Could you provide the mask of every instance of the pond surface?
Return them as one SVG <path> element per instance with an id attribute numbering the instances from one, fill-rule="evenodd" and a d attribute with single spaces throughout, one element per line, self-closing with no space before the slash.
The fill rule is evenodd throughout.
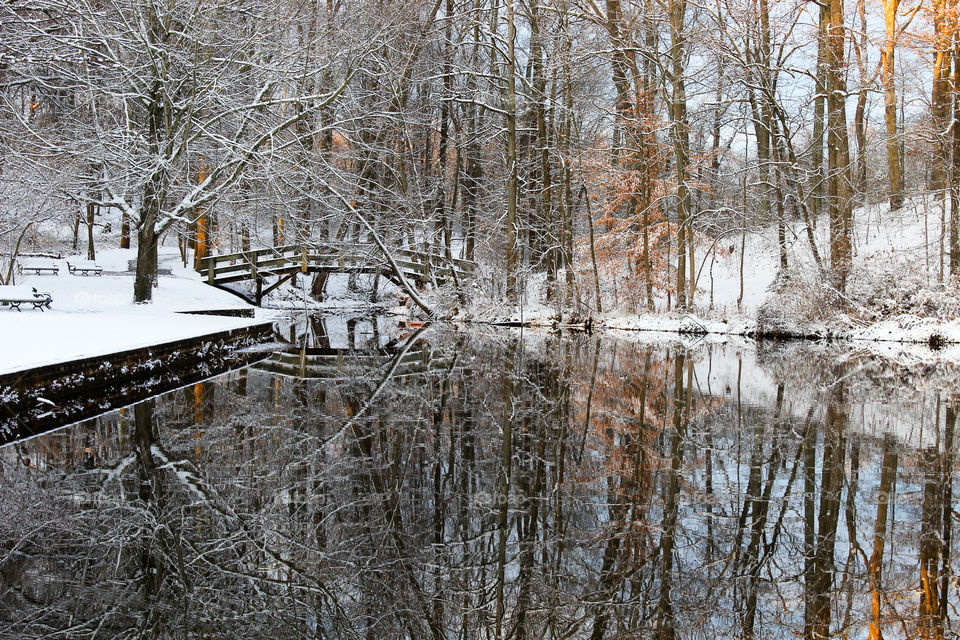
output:
<path id="1" fill-rule="evenodd" d="M 378 322 L 309 322 L 289 327 L 290 340 L 308 347 L 0 450 L 0 636 L 7 638 L 636 638 L 957 637 L 958 582 L 952 569 L 958 371 L 948 366 L 910 367 L 824 345 L 683 344 L 640 334 L 630 341 L 606 337 L 399 328 Z"/>

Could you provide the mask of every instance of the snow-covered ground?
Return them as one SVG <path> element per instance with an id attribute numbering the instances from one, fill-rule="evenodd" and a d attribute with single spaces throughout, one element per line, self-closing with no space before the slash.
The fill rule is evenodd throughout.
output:
<path id="1" fill-rule="evenodd" d="M 239 298 L 202 283 L 195 271 L 183 268 L 175 248 L 161 248 L 160 267 L 171 269 L 171 275 L 159 275 L 153 304 L 133 305 L 133 273 L 127 271 L 128 260 L 135 259 L 135 251 L 118 249 L 99 252 L 96 263 L 104 268 L 103 276 L 74 276 L 67 271 L 66 260 L 28 258 L 29 262 L 54 264 L 60 267 L 59 275 L 25 275 L 17 277 L 17 284 L 30 286 L 53 295 L 52 310 L 42 311 L 25 308 L 20 312 L 0 306 L 0 373 L 9 373 L 44 365 L 101 355 L 248 326 L 263 321 L 255 319 L 177 313 L 185 311 L 236 309 L 251 308 Z"/>

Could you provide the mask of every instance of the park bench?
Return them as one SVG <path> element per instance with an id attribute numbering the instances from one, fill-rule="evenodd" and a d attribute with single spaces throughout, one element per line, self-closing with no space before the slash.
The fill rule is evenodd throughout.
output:
<path id="1" fill-rule="evenodd" d="M 59 271 L 59 267 L 55 264 L 47 262 L 18 262 L 19 272 L 21 273 L 41 275 L 46 274 L 58 275 Z"/>
<path id="2" fill-rule="evenodd" d="M 69 272 L 73 275 L 89 276 L 90 275 L 101 276 L 103 272 L 102 267 L 90 261 L 68 261 L 67 264 Z"/>
<path id="3" fill-rule="evenodd" d="M 19 312 L 21 304 L 32 304 L 34 309 L 51 309 L 52 298 L 51 294 L 43 292 L 39 292 L 33 287 L 22 285 L 0 285 L 0 304 L 6 304 Z"/>

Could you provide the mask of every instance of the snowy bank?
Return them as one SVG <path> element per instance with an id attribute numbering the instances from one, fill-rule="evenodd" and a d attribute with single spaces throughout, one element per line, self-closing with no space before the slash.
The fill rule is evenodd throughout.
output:
<path id="1" fill-rule="evenodd" d="M 133 273 L 126 270 L 128 261 L 136 257 L 132 250 L 113 250 L 100 253 L 96 262 L 104 268 L 103 276 L 79 276 L 68 273 L 65 260 L 48 261 L 61 267 L 58 275 L 28 275 L 19 277 L 17 283 L 51 293 L 53 298 L 52 311 L 25 310 L 18 312 L 7 307 L 0 307 L 0 373 L 9 373 L 82 358 L 98 356 L 250 326 L 264 320 L 208 315 L 188 315 L 182 312 L 253 309 L 239 298 L 202 283 L 196 273 L 179 265 L 176 249 L 161 253 L 161 267 L 171 270 L 169 275 L 159 275 L 153 303 L 137 305 L 132 302 Z"/>

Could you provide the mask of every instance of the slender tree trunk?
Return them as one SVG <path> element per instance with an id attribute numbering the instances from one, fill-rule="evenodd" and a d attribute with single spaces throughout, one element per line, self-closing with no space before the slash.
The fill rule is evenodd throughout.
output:
<path id="1" fill-rule="evenodd" d="M 672 91 L 670 109 L 671 132 L 673 139 L 677 194 L 677 308 L 688 309 L 692 307 L 692 295 L 688 299 L 687 288 L 686 262 L 688 255 L 687 242 L 692 242 L 690 223 L 691 198 L 686 176 L 689 162 L 689 138 L 684 73 L 685 75 L 686 35 L 685 28 L 686 0 L 669 0 L 671 44 L 670 54 Z"/>
<path id="2" fill-rule="evenodd" d="M 857 152 L 855 182 L 855 190 L 862 203 L 865 196 L 867 185 L 867 161 L 866 114 L 867 94 L 877 75 L 869 76 L 867 54 L 867 25 L 865 11 L 865 0 L 857 0 L 857 9 L 860 20 L 859 32 L 854 38 L 853 46 L 858 63 L 860 84 L 858 90 L 854 121 L 855 136 L 857 145 Z"/>
<path id="3" fill-rule="evenodd" d="M 136 274 L 134 284 L 134 301 L 138 303 L 148 302 L 152 301 L 152 289 L 157 276 L 158 258 L 158 240 L 155 230 L 156 212 L 146 212 L 138 232 Z"/>
<path id="4" fill-rule="evenodd" d="M 86 220 L 88 245 L 87 250 L 87 260 L 96 260 L 96 254 L 94 240 L 94 234 L 95 216 L 97 208 L 97 205 L 91 202 L 86 205 Z"/>
<path id="5" fill-rule="evenodd" d="M 816 226 L 818 217 L 823 211 L 826 177 L 824 170 L 824 142 L 826 126 L 826 112 L 828 75 L 827 68 L 827 35 L 829 23 L 829 11 L 821 4 L 819 24 L 818 51 L 816 73 L 816 93 L 814 107 L 813 138 L 812 147 L 812 162 L 810 198 L 810 206 L 812 210 L 812 223 Z"/>
<path id="6" fill-rule="evenodd" d="M 821 11 L 828 13 L 828 29 L 825 35 L 827 39 L 827 112 L 828 184 L 830 223 L 831 266 L 834 279 L 834 286 L 843 291 L 852 266 L 852 211 L 849 149 L 845 108 L 846 93 L 845 70 L 845 38 L 843 0 L 830 0 L 821 5 Z"/>
<path id="7" fill-rule="evenodd" d="M 553 214 L 553 201 L 552 166 L 550 153 L 551 143 L 547 121 L 548 102 L 544 58 L 546 54 L 544 50 L 544 36 L 541 25 L 542 16 L 538 3 L 533 1 L 530 6 L 531 47 L 535 117 L 537 133 L 538 170 L 540 178 L 539 192 L 540 219 L 544 244 L 548 288 L 547 289 L 548 298 L 553 298 L 556 285 L 557 267 L 556 250 L 558 236 Z M 554 104 L 556 100 L 551 100 L 548 104 Z"/>
<path id="8" fill-rule="evenodd" d="M 157 277 L 158 257 L 158 247 L 157 226 L 166 197 L 167 185 L 167 175 L 164 167 L 158 167 L 151 176 L 144 188 L 140 210 L 140 218 L 138 226 L 138 238 L 136 272 L 134 284 L 134 302 L 139 303 L 150 302 L 152 298 L 152 289 Z M 160 147 L 159 141 L 164 125 L 164 111 L 163 100 L 160 94 L 160 81 L 156 80 L 152 89 L 148 119 L 148 143 L 153 156 L 159 155 Z"/>
<path id="9" fill-rule="evenodd" d="M 903 172 L 903 163 L 899 142 L 897 112 L 897 100 L 895 80 L 895 52 L 897 41 L 897 30 L 896 19 L 900 0 L 881 0 L 884 14 L 886 34 L 884 45 L 881 55 L 881 77 L 884 90 L 884 116 L 886 131 L 886 145 L 889 186 L 889 203 L 891 211 L 899 210 L 903 204 L 904 177 Z"/>
<path id="10" fill-rule="evenodd" d="M 120 249 L 130 249 L 131 229 L 130 220 L 128 214 L 124 211 L 121 215 L 121 226 Z"/>
<path id="11" fill-rule="evenodd" d="M 441 105 L 440 124 L 436 176 L 438 188 L 435 210 L 436 218 L 440 225 L 441 239 L 444 254 L 448 259 L 452 258 L 451 240 L 451 225 L 447 210 L 445 182 L 449 141 L 449 126 L 451 115 L 451 106 L 453 82 L 452 61 L 453 50 L 452 35 L 453 13 L 453 0 L 445 0 L 444 54 L 443 52 L 442 78 L 443 94 L 441 98 Z"/>
<path id="12" fill-rule="evenodd" d="M 199 271 L 203 267 L 205 259 L 211 254 L 211 223 L 209 213 L 204 211 L 198 213 L 195 225 L 196 231 L 194 249 L 194 268 Z M 201 159 L 197 170 L 196 179 L 196 183 L 200 184 L 206 179 L 209 174 L 209 168 L 205 161 Z"/>
<path id="13" fill-rule="evenodd" d="M 507 58 L 505 62 L 506 80 L 506 97 L 505 101 L 507 178 L 506 193 L 507 202 L 506 229 L 507 252 L 506 256 L 507 276 L 506 292 L 508 300 L 515 303 L 518 298 L 517 274 L 519 263 L 519 250 L 517 220 L 518 190 L 517 157 L 516 100 L 515 78 L 516 68 L 515 43 L 516 35 L 514 8 L 513 0 L 507 0 Z"/>
<path id="14" fill-rule="evenodd" d="M 949 234 L 950 272 L 952 279 L 960 278 L 960 31 L 955 29 L 954 38 L 953 73 L 953 87 L 952 154 L 951 173 L 952 177 L 950 185 L 951 195 L 950 230 Z"/>
<path id="15" fill-rule="evenodd" d="M 952 91 L 950 86 L 951 76 L 951 55 L 956 21 L 956 17 L 951 15 L 946 0 L 932 0 L 934 31 L 933 53 L 934 57 L 933 74 L 933 82 L 931 94 L 931 112 L 933 128 L 934 149 L 929 181 L 929 187 L 934 193 L 941 215 L 941 245 L 943 236 L 946 231 L 944 223 L 946 219 L 946 195 L 948 172 L 948 161 L 951 143 L 949 143 L 952 124 L 950 120 Z M 943 274 L 942 262 L 943 251 L 941 246 L 941 277 Z"/>

